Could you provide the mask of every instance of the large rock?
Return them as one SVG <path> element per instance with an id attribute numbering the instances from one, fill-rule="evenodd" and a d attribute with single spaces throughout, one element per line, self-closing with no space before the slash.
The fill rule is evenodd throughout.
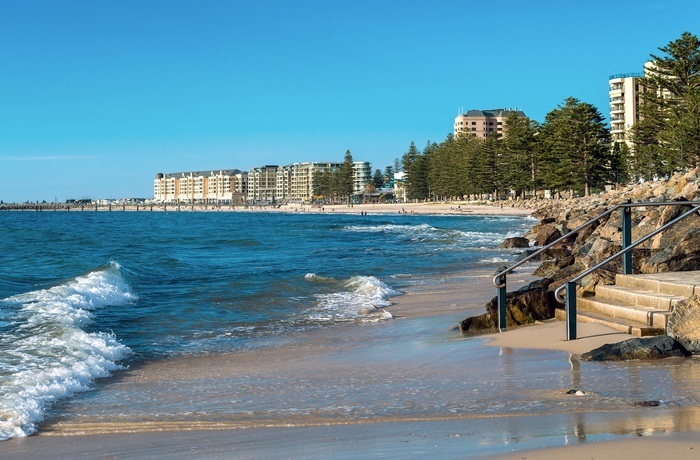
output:
<path id="1" fill-rule="evenodd" d="M 536 250 L 538 249 L 526 249 L 520 253 L 513 262 L 519 262 L 528 257 L 538 251 Z M 541 255 L 536 256 L 529 260 L 532 262 L 541 260 Z"/>
<path id="2" fill-rule="evenodd" d="M 651 249 L 661 249 L 678 244 L 686 235 L 690 230 L 700 228 L 700 217 L 696 213 L 687 217 L 654 237 L 651 244 Z M 657 229 L 664 225 L 683 214 L 691 210 L 693 206 L 687 205 L 681 205 L 677 206 L 665 206 L 657 223 Z"/>
<path id="3" fill-rule="evenodd" d="M 675 271 L 691 271 L 700 269 L 700 229 L 690 229 L 677 244 L 666 248 L 649 257 L 646 261 L 641 264 L 640 271 L 643 273 L 653 273 Z"/>
<path id="4" fill-rule="evenodd" d="M 528 248 L 530 243 L 528 239 L 523 237 L 514 237 L 510 238 L 506 238 L 499 246 L 499 248 Z"/>
<path id="5" fill-rule="evenodd" d="M 561 232 L 552 224 L 548 223 L 546 224 L 538 224 L 534 226 L 530 232 L 534 241 L 536 246 L 544 246 L 549 244 L 561 237 Z"/>
<path id="6" fill-rule="evenodd" d="M 568 266 L 572 264 L 574 260 L 572 256 L 567 257 L 554 259 L 550 259 L 542 261 L 541 265 L 537 268 L 533 274 L 534 276 L 543 277 L 552 277 L 558 273 L 561 269 Z"/>
<path id="7" fill-rule="evenodd" d="M 516 291 L 508 293 L 506 297 L 506 326 L 511 327 L 524 324 L 529 324 L 554 317 L 554 311 L 558 304 L 555 299 L 552 291 L 547 290 L 547 286 L 551 283 L 553 279 L 545 278 L 533 282 Z M 487 313 L 463 320 L 459 325 L 461 332 L 490 332 L 496 329 L 498 325 L 498 310 L 497 297 L 494 297 L 486 306 Z"/>
<path id="8" fill-rule="evenodd" d="M 610 361 L 641 360 L 656 359 L 670 357 L 684 357 L 689 355 L 688 351 L 680 344 L 670 337 L 666 336 L 657 336 L 655 337 L 637 338 L 617 343 L 607 344 L 583 354 L 581 358 L 585 361 Z"/>
<path id="9" fill-rule="evenodd" d="M 696 295 L 677 303 L 667 321 L 667 332 L 668 336 L 674 339 L 686 348 L 692 355 L 700 355 L 700 296 Z"/>
<path id="10" fill-rule="evenodd" d="M 577 295 L 583 297 L 591 297 L 595 295 L 595 289 L 598 284 L 609 285 L 614 285 L 616 272 L 603 267 L 589 274 L 581 279 L 577 288 Z"/>

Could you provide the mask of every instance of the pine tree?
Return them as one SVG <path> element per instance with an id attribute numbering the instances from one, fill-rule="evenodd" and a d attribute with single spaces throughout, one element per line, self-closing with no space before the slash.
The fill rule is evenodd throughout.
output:
<path id="1" fill-rule="evenodd" d="M 384 176 L 381 170 L 380 169 L 376 169 L 374 174 L 373 177 L 373 183 L 375 188 L 380 188 L 384 186 Z"/>
<path id="2" fill-rule="evenodd" d="M 633 141 L 643 157 L 638 163 L 647 163 L 648 169 L 647 174 L 666 175 L 689 166 L 694 167 L 700 165 L 700 41 L 697 37 L 685 31 L 680 38 L 659 49 L 663 54 L 659 56 L 652 54 L 651 64 L 646 66 L 646 74 L 641 83 L 645 89 L 641 97 L 641 119 L 633 129 Z"/>
<path id="3" fill-rule="evenodd" d="M 547 168 L 546 182 L 552 189 L 578 191 L 586 196 L 590 194 L 592 188 L 601 186 L 610 180 L 610 158 L 609 151 L 610 135 L 601 113 L 592 105 L 570 97 L 555 109 L 547 114 L 542 128 Z"/>
<path id="4" fill-rule="evenodd" d="M 344 162 L 339 171 L 338 172 L 338 196 L 347 200 L 354 194 L 354 182 L 353 159 L 351 152 L 348 149 L 345 154 Z"/>
<path id="5" fill-rule="evenodd" d="M 503 177 L 506 187 L 515 191 L 516 196 L 523 196 L 526 190 L 535 190 L 539 187 L 535 180 L 539 175 L 537 170 L 538 162 L 538 149 L 536 143 L 538 124 L 511 111 L 504 124 L 505 131 L 504 146 L 504 156 L 500 173 Z"/>

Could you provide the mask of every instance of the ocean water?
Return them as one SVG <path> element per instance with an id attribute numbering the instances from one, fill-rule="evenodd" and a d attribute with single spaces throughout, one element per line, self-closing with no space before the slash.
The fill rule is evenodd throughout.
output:
<path id="1" fill-rule="evenodd" d="M 290 335 L 351 323 L 371 323 L 389 330 L 394 319 L 390 308 L 392 296 L 434 282 L 442 276 L 470 270 L 492 270 L 513 255 L 496 247 L 504 238 L 523 234 L 534 223 L 530 218 L 491 216 L 346 215 L 330 214 L 227 212 L 0 212 L 0 440 L 32 434 L 55 405 L 69 403 L 86 391 L 98 398 L 105 378 L 126 367 L 255 348 Z"/>

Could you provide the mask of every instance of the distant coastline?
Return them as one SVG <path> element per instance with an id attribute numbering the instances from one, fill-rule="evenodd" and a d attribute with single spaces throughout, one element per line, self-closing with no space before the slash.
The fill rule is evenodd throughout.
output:
<path id="1" fill-rule="evenodd" d="M 403 214 L 426 215 L 530 215 L 537 207 L 521 203 L 518 207 L 512 206 L 514 202 L 507 202 L 495 204 L 479 204 L 457 202 L 423 203 L 400 203 L 345 205 L 332 205 L 316 206 L 297 204 L 273 205 L 251 205 L 247 206 L 231 205 L 175 204 L 109 205 L 52 203 L 32 204 L 0 204 L 0 211 L 33 212 L 53 212 L 57 211 L 70 212 L 284 212 L 288 213 L 301 212 L 318 214 L 327 213 L 358 214 Z"/>

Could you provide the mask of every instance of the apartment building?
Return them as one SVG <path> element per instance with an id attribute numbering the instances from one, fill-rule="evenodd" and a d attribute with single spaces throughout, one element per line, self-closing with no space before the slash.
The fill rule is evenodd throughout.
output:
<path id="1" fill-rule="evenodd" d="M 250 169 L 248 176 L 248 190 L 247 197 L 248 203 L 271 203 L 276 201 L 277 189 L 277 175 L 278 165 L 266 165 L 256 168 Z"/>
<path id="2" fill-rule="evenodd" d="M 610 124 L 611 134 L 613 141 L 620 144 L 625 143 L 632 149 L 633 146 L 629 134 L 632 127 L 639 119 L 639 111 L 638 113 L 641 92 L 643 92 L 643 88 L 640 84 L 639 79 L 645 76 L 643 73 L 627 73 L 613 75 L 609 77 Z"/>
<path id="3" fill-rule="evenodd" d="M 285 202 L 289 201 L 291 189 L 291 166 L 281 166 L 277 168 L 276 179 L 276 185 L 275 200 L 278 202 Z"/>
<path id="4" fill-rule="evenodd" d="M 369 162 L 353 162 L 353 190 L 355 195 L 360 195 L 364 193 L 365 188 L 365 184 L 372 181 L 372 175 L 371 166 Z"/>
<path id="5" fill-rule="evenodd" d="M 342 163 L 319 162 L 305 162 L 303 163 L 295 163 L 291 165 L 290 195 L 290 201 L 299 203 L 308 202 L 313 199 L 314 187 L 314 183 L 313 179 L 316 172 L 330 172 L 338 170 L 342 165 Z"/>
<path id="6" fill-rule="evenodd" d="M 461 135 L 470 134 L 483 139 L 492 134 L 497 133 L 504 135 L 504 127 L 505 121 L 510 113 L 514 113 L 522 117 L 526 117 L 523 111 L 515 109 L 504 109 L 482 110 L 470 110 L 457 116 L 454 123 L 454 137 L 456 138 Z"/>
<path id="7" fill-rule="evenodd" d="M 294 202 L 302 203 L 312 201 L 314 192 L 314 175 L 317 171 L 330 172 L 338 170 L 344 163 L 316 162 L 306 162 L 284 166 L 266 165 L 243 172 L 239 170 L 200 171 L 196 172 L 157 173 L 154 180 L 154 202 L 161 203 L 200 204 L 260 204 Z M 371 167 L 369 162 L 353 162 L 353 187 L 355 195 L 363 193 L 365 183 L 371 180 Z"/>
<path id="8" fill-rule="evenodd" d="M 160 203 L 197 204 L 240 204 L 244 202 L 247 190 L 247 173 L 232 168 L 232 170 L 212 170 L 192 172 L 160 173 L 156 174 L 154 181 L 154 201 Z"/>
<path id="9" fill-rule="evenodd" d="M 163 203 L 172 203 L 176 202 L 176 198 L 179 191 L 179 183 L 176 175 L 181 174 L 182 173 L 167 174 L 157 173 L 154 180 L 154 202 Z"/>
<path id="10" fill-rule="evenodd" d="M 322 162 L 305 162 L 283 166 L 271 165 L 250 169 L 249 174 L 248 201 L 252 203 L 268 203 L 273 201 L 272 196 L 276 202 L 295 202 L 299 203 L 310 202 L 314 195 L 314 175 L 318 172 L 334 172 L 342 167 L 344 163 Z M 365 183 L 371 180 L 371 166 L 369 162 L 353 162 L 353 189 L 355 194 L 361 194 L 364 190 Z"/>

